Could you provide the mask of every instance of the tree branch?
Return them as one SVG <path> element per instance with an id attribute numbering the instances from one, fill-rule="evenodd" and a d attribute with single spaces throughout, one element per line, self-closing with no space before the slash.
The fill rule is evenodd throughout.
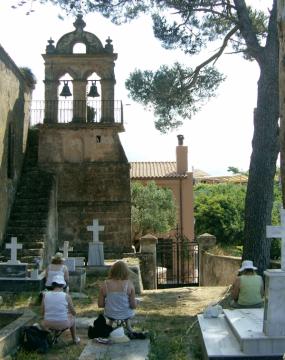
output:
<path id="1" fill-rule="evenodd" d="M 213 55 L 205 61 L 196 67 L 191 78 L 191 80 L 189 84 L 188 85 L 189 88 L 194 86 L 196 83 L 198 78 L 199 72 L 200 74 L 201 69 L 210 63 L 213 62 L 215 63 L 217 60 L 222 54 L 228 43 L 233 34 L 234 36 L 235 32 L 237 32 L 239 28 L 237 24 L 235 27 L 231 29 L 227 35 L 225 37 L 223 41 L 223 43 L 219 50 Z"/>

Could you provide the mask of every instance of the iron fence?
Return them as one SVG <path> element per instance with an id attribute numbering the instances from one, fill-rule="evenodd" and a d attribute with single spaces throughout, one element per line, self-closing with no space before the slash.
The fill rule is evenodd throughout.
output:
<path id="1" fill-rule="evenodd" d="M 159 239 L 157 246 L 157 284 L 158 288 L 165 288 L 187 286 L 199 286 L 199 247 L 197 242 L 195 242 L 183 239 L 175 239 Z"/>

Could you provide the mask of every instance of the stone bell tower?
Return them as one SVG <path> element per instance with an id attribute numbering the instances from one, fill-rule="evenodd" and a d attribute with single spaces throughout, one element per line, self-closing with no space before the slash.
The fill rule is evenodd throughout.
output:
<path id="1" fill-rule="evenodd" d="M 88 253 L 88 242 L 92 240 L 87 228 L 95 217 L 105 228 L 104 232 L 100 233 L 100 239 L 104 244 L 106 257 L 109 252 L 115 253 L 129 250 L 131 246 L 131 217 L 129 164 L 119 138 L 118 134 L 124 131 L 122 102 L 114 99 L 115 74 L 114 69 L 117 54 L 113 52 L 112 40 L 108 38 L 104 47 L 101 42 L 95 35 L 84 30 L 86 25 L 80 13 L 74 23 L 75 30 L 62 36 L 55 45 L 53 39 L 49 40 L 46 49 L 46 53 L 42 55 L 45 61 L 45 107 L 43 124 L 39 128 L 39 146 L 38 159 L 41 167 L 54 173 L 57 179 L 58 246 L 66 240 L 80 253 Z M 86 52 L 75 53 L 74 49 L 77 44 L 81 44 L 86 48 Z M 63 79 L 68 74 L 69 79 Z M 65 100 L 68 96 L 72 100 Z M 63 85 L 61 93 L 59 91 Z"/>

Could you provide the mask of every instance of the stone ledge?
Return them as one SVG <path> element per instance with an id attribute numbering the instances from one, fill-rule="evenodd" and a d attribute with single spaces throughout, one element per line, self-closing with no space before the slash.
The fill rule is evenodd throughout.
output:
<path id="1" fill-rule="evenodd" d="M 92 360 L 96 359 L 107 358 L 111 360 L 146 360 L 148 355 L 149 349 L 150 339 L 146 339 L 144 340 L 132 340 L 127 343 L 107 345 L 97 343 L 93 340 L 89 340 L 78 360 Z"/>

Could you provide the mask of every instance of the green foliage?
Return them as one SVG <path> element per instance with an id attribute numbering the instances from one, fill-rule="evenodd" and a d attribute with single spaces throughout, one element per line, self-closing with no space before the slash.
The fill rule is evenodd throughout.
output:
<path id="1" fill-rule="evenodd" d="M 31 69 L 27 67 L 21 67 L 20 70 L 22 74 L 26 80 L 26 81 L 31 88 L 34 88 L 37 82 L 35 75 L 33 74 Z"/>
<path id="2" fill-rule="evenodd" d="M 134 237 L 143 235 L 149 232 L 154 234 L 167 232 L 174 228 L 176 221 L 176 209 L 172 191 L 169 189 L 163 188 L 156 186 L 155 182 L 153 180 L 145 185 L 138 182 L 131 183 L 132 213 L 132 228 Z"/>
<path id="3" fill-rule="evenodd" d="M 125 84 L 132 98 L 136 101 L 141 103 L 145 106 L 152 106 L 156 117 L 155 124 L 156 128 L 162 132 L 166 132 L 168 129 L 179 127 L 182 123 L 181 119 L 185 119 L 189 118 L 198 111 L 203 102 L 213 96 L 215 90 L 223 79 L 222 75 L 212 67 L 208 67 L 202 70 L 194 86 L 190 83 L 194 75 L 193 69 L 184 67 L 179 62 L 170 67 L 163 65 L 156 71 L 147 71 L 135 70 L 129 77 Z"/>
<path id="4" fill-rule="evenodd" d="M 194 209 L 195 223 L 195 231 L 197 235 L 204 233 L 210 233 L 216 236 L 218 243 L 241 245 L 243 240 L 244 214 L 244 206 L 246 187 L 242 185 L 230 184 L 216 184 L 212 185 L 203 184 L 195 186 L 195 205 Z"/>

